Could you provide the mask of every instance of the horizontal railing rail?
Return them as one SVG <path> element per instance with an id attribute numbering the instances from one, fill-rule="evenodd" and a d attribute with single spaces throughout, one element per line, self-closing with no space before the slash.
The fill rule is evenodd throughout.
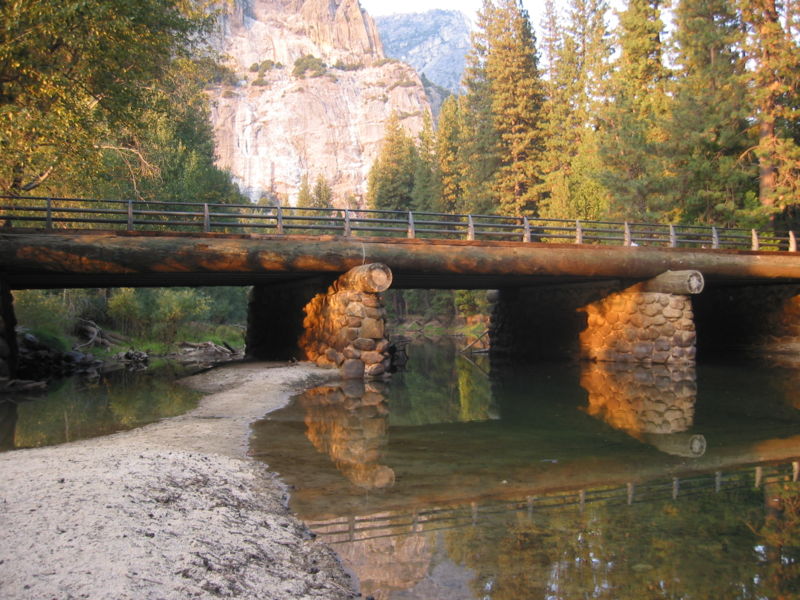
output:
<path id="1" fill-rule="evenodd" d="M 725 473 L 721 471 L 637 483 L 631 482 L 621 486 L 608 485 L 590 489 L 567 490 L 512 499 L 484 497 L 477 501 L 461 504 L 420 507 L 412 511 L 382 511 L 376 515 L 353 515 L 324 520 L 307 520 L 308 527 L 323 541 L 329 544 L 337 544 L 455 529 L 473 526 L 494 518 L 515 515 L 531 519 L 538 513 L 576 508 L 582 510 L 590 504 L 629 505 L 680 499 L 708 494 L 759 488 L 763 486 L 796 482 L 800 479 L 800 462 L 795 460 L 790 463 L 753 466 L 753 473 L 738 469 Z"/>
<path id="2" fill-rule="evenodd" d="M 135 231 L 169 231 L 215 233 L 297 234 L 444 239 L 650 246 L 678 248 L 766 250 L 797 252 L 796 233 L 791 231 L 783 235 L 740 228 L 727 228 L 649 223 L 555 219 L 385 210 L 268 206 L 253 204 L 222 204 L 187 202 L 149 202 L 129 200 L 105 200 L 35 196 L 20 197 L 0 196 L 0 223 L 6 228 L 25 228 L 56 230 L 75 228 Z"/>

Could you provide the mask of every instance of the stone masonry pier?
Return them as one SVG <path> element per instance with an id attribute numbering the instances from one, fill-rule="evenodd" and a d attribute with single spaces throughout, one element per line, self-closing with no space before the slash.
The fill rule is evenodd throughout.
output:
<path id="1" fill-rule="evenodd" d="M 500 290 L 495 299 L 491 324 L 492 351 L 496 358 L 513 362 L 541 359 L 579 359 L 603 362 L 627 362 L 643 364 L 672 364 L 693 362 L 696 355 L 696 333 L 690 296 L 701 292 L 705 284 L 702 275 L 696 271 L 670 271 L 650 280 L 626 287 L 619 283 L 585 284 L 566 286 L 545 286 L 512 290 Z"/>
<path id="2" fill-rule="evenodd" d="M 263 360 L 285 360 L 292 357 L 301 360 L 309 360 L 324 368 L 339 368 L 344 379 L 381 377 L 387 372 L 389 365 L 389 343 L 385 336 L 385 315 L 380 294 L 391 286 L 392 274 L 386 265 L 372 263 L 353 268 L 328 285 L 321 278 L 292 285 L 254 286 L 250 299 L 246 355 Z"/>

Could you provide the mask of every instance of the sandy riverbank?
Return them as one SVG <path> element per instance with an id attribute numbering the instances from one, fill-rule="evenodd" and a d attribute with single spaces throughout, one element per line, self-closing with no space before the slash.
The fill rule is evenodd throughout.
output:
<path id="1" fill-rule="evenodd" d="M 187 384 L 208 394 L 191 413 L 135 430 L 55 447 L 0 453 L 0 597 L 7 599 L 175 599 L 194 598 L 323 599 L 335 600 L 353 597 L 351 584 L 330 549 L 314 541 L 286 508 L 287 493 L 281 482 L 262 465 L 245 457 L 251 422 L 284 405 L 293 393 L 336 374 L 303 364 L 287 366 L 246 363 L 229 365 L 188 379 Z"/>

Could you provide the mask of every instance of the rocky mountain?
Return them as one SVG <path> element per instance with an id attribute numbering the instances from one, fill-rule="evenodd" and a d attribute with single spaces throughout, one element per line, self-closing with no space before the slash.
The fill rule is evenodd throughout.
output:
<path id="1" fill-rule="evenodd" d="M 386 58 L 373 20 L 361 9 L 358 0 L 237 0 L 221 19 L 216 44 L 239 81 L 234 85 L 220 85 L 211 90 L 212 120 L 217 145 L 218 165 L 230 171 L 244 193 L 255 201 L 264 197 L 293 202 L 304 174 L 313 182 L 321 174 L 333 188 L 336 205 L 357 203 L 365 193 L 367 175 L 378 152 L 388 117 L 395 111 L 412 135 L 421 130 L 423 114 L 431 109 L 420 79 L 412 67 Z"/>
<path id="2" fill-rule="evenodd" d="M 471 26 L 467 17 L 460 11 L 432 10 L 423 13 L 390 15 L 377 17 L 375 21 L 387 56 L 406 62 L 428 78 L 432 82 L 453 92 L 458 92 L 465 63 L 465 57 L 470 47 L 470 36 Z"/>

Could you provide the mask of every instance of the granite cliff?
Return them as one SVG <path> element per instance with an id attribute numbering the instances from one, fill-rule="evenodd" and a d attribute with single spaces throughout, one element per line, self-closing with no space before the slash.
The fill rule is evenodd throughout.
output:
<path id="1" fill-rule="evenodd" d="M 411 134 L 421 130 L 423 114 L 431 109 L 419 76 L 410 66 L 386 58 L 373 21 L 361 8 L 358 0 L 237 0 L 221 19 L 217 45 L 238 79 L 237 85 L 220 85 L 211 90 L 212 122 L 217 144 L 218 165 L 230 171 L 244 193 L 255 201 L 263 197 L 293 203 L 303 174 L 313 182 L 320 174 L 332 185 L 336 205 L 358 204 L 366 190 L 366 178 L 379 149 L 387 119 L 395 111 Z"/>
<path id="2" fill-rule="evenodd" d="M 461 80 L 465 65 L 465 57 L 471 46 L 470 36 L 471 24 L 463 12 L 436 9 L 422 13 L 399 14 L 376 17 L 375 21 L 387 56 L 398 59 L 409 64 L 435 84 L 455 93 L 459 93 Z"/>

